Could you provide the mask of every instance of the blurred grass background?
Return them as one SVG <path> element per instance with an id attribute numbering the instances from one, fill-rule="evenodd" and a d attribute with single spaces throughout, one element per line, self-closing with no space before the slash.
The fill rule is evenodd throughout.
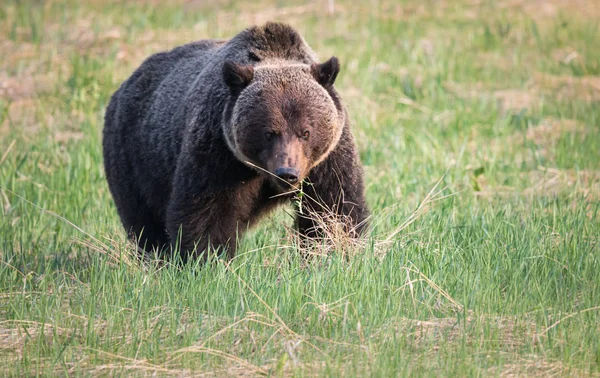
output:
<path id="1" fill-rule="evenodd" d="M 521 376 L 598 376 L 600 372 L 600 48 L 600 4 L 593 0 L 325 1 L 219 1 L 125 2 L 95 1 L 5 1 L 0 8 L 0 359 L 5 376 L 107 375 L 166 376 L 240 375 L 309 376 L 314 375 Z M 323 60 L 336 54 L 343 66 L 336 84 L 349 109 L 366 174 L 367 198 L 375 216 L 365 249 L 347 256 L 342 250 L 304 263 L 289 240 L 290 217 L 280 210 L 244 238 L 237 258 L 229 265 L 189 266 L 181 271 L 169 267 L 143 266 L 133 262 L 103 174 L 101 143 L 104 110 L 111 95 L 146 56 L 196 39 L 232 37 L 245 27 L 271 20 L 293 24 Z"/>

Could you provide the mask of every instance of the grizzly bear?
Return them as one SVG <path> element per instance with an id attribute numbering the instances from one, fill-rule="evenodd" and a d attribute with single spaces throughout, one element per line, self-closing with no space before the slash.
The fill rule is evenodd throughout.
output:
<path id="1" fill-rule="evenodd" d="M 179 253 L 183 260 L 205 256 L 208 247 L 226 251 L 229 258 L 234 256 L 238 236 L 270 210 L 301 195 L 302 199 L 295 201 L 297 214 L 296 227 L 305 242 L 320 236 L 323 230 L 319 219 L 335 217 L 353 237 L 357 237 L 365 227 L 369 212 L 365 201 L 363 175 L 346 110 L 334 86 L 340 67 L 338 59 L 333 57 L 322 64 L 300 35 L 288 25 L 268 23 L 261 27 L 250 27 L 229 40 L 202 40 L 150 56 L 114 93 L 106 110 L 103 137 L 104 164 L 108 184 L 124 227 L 142 251 L 158 250 Z"/>

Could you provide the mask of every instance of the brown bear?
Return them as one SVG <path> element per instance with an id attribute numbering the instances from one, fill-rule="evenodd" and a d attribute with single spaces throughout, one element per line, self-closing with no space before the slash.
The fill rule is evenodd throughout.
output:
<path id="1" fill-rule="evenodd" d="M 105 173 L 121 220 L 130 237 L 136 239 L 141 250 L 178 251 L 183 261 L 205 255 L 208 246 L 226 250 L 229 257 L 234 256 L 238 235 L 271 209 L 295 198 L 302 191 L 302 200 L 296 202 L 298 232 L 306 238 L 321 236 L 319 217 L 338 217 L 348 233 L 358 236 L 365 227 L 369 212 L 364 197 L 363 175 L 346 110 L 333 84 L 341 67 L 336 57 L 319 64 L 316 56 L 300 35 L 288 25 L 268 22 L 265 26 L 248 28 L 228 41 L 203 40 L 150 56 L 114 94 L 106 110 L 103 143 Z"/>

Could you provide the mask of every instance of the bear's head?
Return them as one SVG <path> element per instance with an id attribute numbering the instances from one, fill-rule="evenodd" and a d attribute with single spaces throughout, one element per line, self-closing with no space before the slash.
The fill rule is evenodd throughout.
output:
<path id="1" fill-rule="evenodd" d="M 282 191 L 293 189 L 307 176 L 311 169 L 324 160 L 339 142 L 344 126 L 345 114 L 332 86 L 340 69 L 338 58 L 333 57 L 324 63 L 309 65 L 275 61 L 256 66 L 242 65 L 227 61 L 223 67 L 223 78 L 230 91 L 232 99 L 225 112 L 223 129 L 227 143 L 234 154 L 240 161 L 266 175 Z"/>

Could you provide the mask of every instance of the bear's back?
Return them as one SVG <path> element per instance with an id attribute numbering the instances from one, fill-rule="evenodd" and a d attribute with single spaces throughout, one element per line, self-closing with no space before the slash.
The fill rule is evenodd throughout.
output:
<path id="1" fill-rule="evenodd" d="M 103 144 L 106 173 L 110 181 L 129 181 L 138 191 L 137 195 L 141 197 L 162 216 L 164 212 L 163 200 L 170 195 L 170 184 L 180 146 L 180 139 L 183 126 L 174 121 L 175 116 L 180 110 L 183 98 L 193 79 L 198 74 L 199 64 L 212 55 L 211 50 L 220 47 L 224 42 L 215 40 L 203 40 L 178 47 L 166 52 L 161 52 L 148 57 L 120 87 L 112 97 L 106 111 L 103 135 Z"/>
<path id="2" fill-rule="evenodd" d="M 142 121 L 140 115 L 146 115 L 150 105 L 155 99 L 159 88 L 169 90 L 176 86 L 177 82 L 184 82 L 197 72 L 193 67 L 199 62 L 204 61 L 209 49 L 222 45 L 223 41 L 205 40 L 187 44 L 173 49 L 169 51 L 157 53 L 147 58 L 121 86 L 113 97 L 113 101 L 117 101 L 119 105 L 117 123 L 122 126 L 126 124 L 128 128 Z M 187 84 L 190 84 L 188 79 Z"/>

